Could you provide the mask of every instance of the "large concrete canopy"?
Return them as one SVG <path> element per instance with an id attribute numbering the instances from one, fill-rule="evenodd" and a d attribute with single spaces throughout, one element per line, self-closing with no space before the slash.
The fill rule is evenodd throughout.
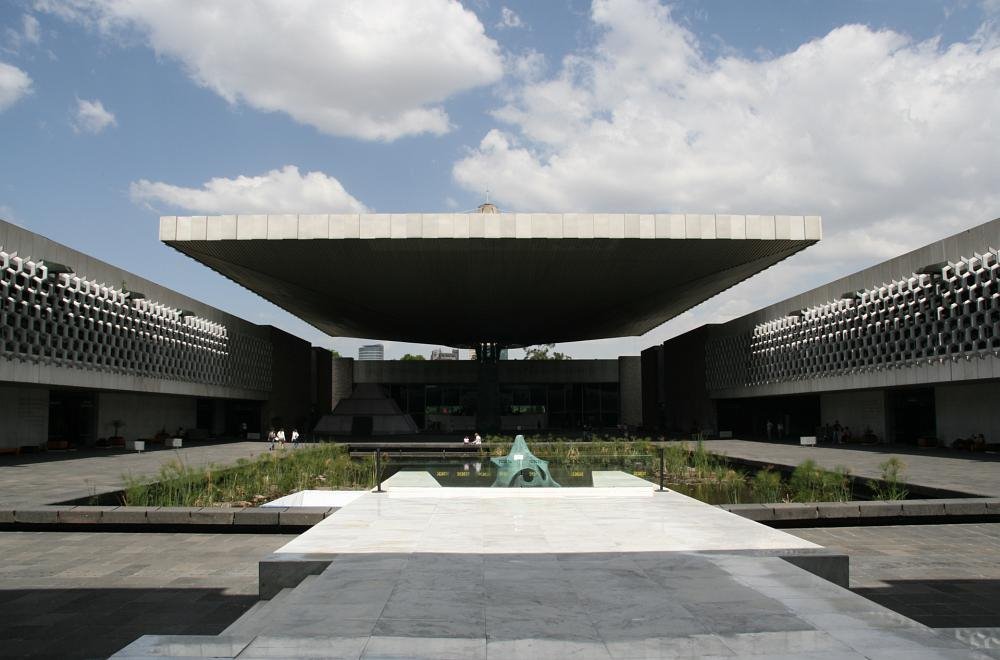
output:
<path id="1" fill-rule="evenodd" d="M 575 214 L 508 213 L 412 214 L 162 216 L 159 239 L 331 335 L 462 346 L 491 341 L 510 346 L 573 341 L 643 334 L 686 310 L 820 240 L 822 220 L 817 216 L 638 214 Z"/>

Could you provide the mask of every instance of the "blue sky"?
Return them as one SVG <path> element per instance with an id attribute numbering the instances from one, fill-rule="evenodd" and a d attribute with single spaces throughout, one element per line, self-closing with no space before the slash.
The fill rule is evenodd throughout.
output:
<path id="1" fill-rule="evenodd" d="M 176 0 L 8 0 L 0 7 L 0 216 L 255 322 L 273 324 L 351 356 L 366 339 L 331 338 L 157 242 L 157 217 L 162 214 L 371 210 L 380 212 L 468 210 L 478 205 L 487 189 L 504 210 L 728 212 L 822 214 L 824 243 L 641 337 L 563 345 L 573 357 L 609 357 L 638 350 L 704 322 L 724 320 L 1000 215 L 1000 126 L 993 117 L 1000 104 L 1000 2 L 757 1 L 691 0 L 662 4 L 646 0 L 515 2 L 390 1 L 193 3 Z M 431 348 L 388 343 L 388 357 Z"/>

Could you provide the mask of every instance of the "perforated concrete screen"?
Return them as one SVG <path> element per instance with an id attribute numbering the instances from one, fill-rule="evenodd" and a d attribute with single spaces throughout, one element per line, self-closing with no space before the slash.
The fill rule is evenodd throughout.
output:
<path id="1" fill-rule="evenodd" d="M 5 251 L 0 246 L 0 359 L 23 361 L 169 380 L 270 391 L 271 344 L 259 338 L 232 332 L 225 326 L 129 293 L 120 289 L 51 268 L 46 263 Z"/>
<path id="2" fill-rule="evenodd" d="M 483 341 L 522 345 L 642 334 L 716 294 L 820 240 L 822 220 L 815 216 L 772 216 L 648 214 L 569 214 L 502 213 L 498 214 L 405 214 L 205 216 L 160 218 L 160 240 L 291 312 L 330 335 L 468 346 Z"/>
<path id="3" fill-rule="evenodd" d="M 705 366 L 710 391 L 906 367 L 914 364 L 1000 356 L 1000 256 L 992 246 L 983 246 L 984 252 L 942 264 L 937 268 L 857 292 L 854 296 L 801 310 L 798 315 L 778 318 L 757 325 L 751 330 L 708 341 Z"/>

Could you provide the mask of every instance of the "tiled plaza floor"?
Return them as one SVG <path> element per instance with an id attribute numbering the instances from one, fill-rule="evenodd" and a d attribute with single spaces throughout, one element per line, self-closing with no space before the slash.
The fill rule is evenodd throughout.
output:
<path id="1" fill-rule="evenodd" d="M 218 634 L 256 602 L 257 560 L 293 539 L 295 535 L 250 535 L 57 532 L 0 532 L 0 621 L 0 657 L 104 657 L 145 633 Z M 996 610 L 1000 580 L 1000 524 L 808 529 L 786 530 L 805 539 L 852 555 L 852 590 L 926 625 L 952 627 L 1000 626 Z M 994 609 L 983 618 L 980 609 Z"/>
<path id="2" fill-rule="evenodd" d="M 931 627 L 1000 627 L 1000 523 L 987 524 L 917 525 L 784 530 L 790 533 L 828 548 L 849 554 L 851 563 L 851 589 L 861 595 Z"/>
<path id="3" fill-rule="evenodd" d="M 17 456 L 0 455 L 0 506 L 6 507 L 46 505 L 97 494 L 120 490 L 123 486 L 123 475 L 138 477 L 156 474 L 165 463 L 179 459 L 186 465 L 194 467 L 212 464 L 219 465 L 231 465 L 241 458 L 250 458 L 268 450 L 266 442 L 235 442 L 195 445 L 174 450 L 160 448 L 140 453 L 121 450 L 88 450 L 76 452 L 50 452 Z"/>
<path id="4" fill-rule="evenodd" d="M 258 559 L 291 540 L 295 535 L 98 533 L 88 532 L 2 532 L 0 540 L 0 657 L 104 658 L 143 634 L 169 629 L 179 634 L 218 634 L 256 602 Z"/>
<path id="5" fill-rule="evenodd" d="M 810 458 L 822 467 L 829 468 L 846 465 L 854 475 L 877 478 L 881 475 L 879 465 L 890 456 L 899 456 L 905 464 L 904 476 L 906 481 L 932 488 L 956 491 L 986 497 L 1000 496 L 1000 455 L 939 450 L 922 451 L 912 446 L 867 446 L 862 448 L 840 445 L 805 447 L 789 443 L 774 443 L 738 440 L 709 440 L 704 443 L 708 450 L 729 456 L 779 465 L 795 466 Z"/>

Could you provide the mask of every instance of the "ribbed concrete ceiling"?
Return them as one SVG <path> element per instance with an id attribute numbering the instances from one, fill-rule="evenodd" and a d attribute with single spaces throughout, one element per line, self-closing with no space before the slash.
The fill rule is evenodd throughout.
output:
<path id="1" fill-rule="evenodd" d="M 359 215 L 266 215 L 160 218 L 160 240 L 332 335 L 465 346 L 484 341 L 521 345 L 639 335 L 821 239 L 821 222 L 817 216 L 767 216 L 644 214 L 363 214 Z"/>

